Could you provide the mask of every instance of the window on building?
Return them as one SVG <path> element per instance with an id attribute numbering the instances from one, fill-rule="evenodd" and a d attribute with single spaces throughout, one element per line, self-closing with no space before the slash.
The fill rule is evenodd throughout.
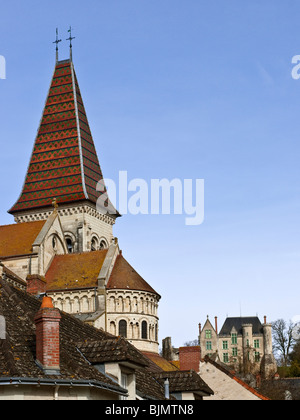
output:
<path id="1" fill-rule="evenodd" d="M 100 243 L 100 245 L 99 249 L 102 250 L 107 249 L 107 245 L 105 241 L 103 239 Z"/>
<path id="2" fill-rule="evenodd" d="M 259 352 L 255 352 L 255 362 L 260 362 L 260 353 Z"/>
<path id="3" fill-rule="evenodd" d="M 96 251 L 98 247 L 98 242 L 96 238 L 94 236 L 91 241 L 91 251 Z"/>
<path id="4" fill-rule="evenodd" d="M 74 247 L 72 239 L 70 237 L 66 237 L 66 242 L 68 250 L 68 251 L 70 254 L 74 252 Z"/>
<path id="5" fill-rule="evenodd" d="M 228 341 L 223 341 L 223 350 L 227 350 L 228 348 Z"/>
<path id="6" fill-rule="evenodd" d="M 229 354 L 227 353 L 223 353 L 223 361 L 224 363 L 228 363 L 229 361 Z"/>
<path id="7" fill-rule="evenodd" d="M 212 342 L 211 341 L 207 341 L 206 344 L 206 350 L 212 350 Z"/>
<path id="8" fill-rule="evenodd" d="M 248 338 L 246 341 L 247 348 L 249 348 L 250 347 L 249 340 Z"/>
<path id="9" fill-rule="evenodd" d="M 119 323 L 119 335 L 125 338 L 127 338 L 127 322 L 125 320 L 121 320 Z"/>
<path id="10" fill-rule="evenodd" d="M 232 333 L 231 336 L 232 343 L 233 345 L 237 344 L 237 333 Z"/>
<path id="11" fill-rule="evenodd" d="M 54 235 L 52 238 L 52 244 L 53 250 L 55 250 L 56 252 L 57 248 L 57 239 Z"/>
<path id="12" fill-rule="evenodd" d="M 254 348 L 259 349 L 260 347 L 260 343 L 259 339 L 255 339 L 254 342 Z"/>
<path id="13" fill-rule="evenodd" d="M 238 349 L 234 347 L 233 349 L 232 347 L 232 356 L 235 357 L 238 355 Z"/>
<path id="14" fill-rule="evenodd" d="M 142 339 L 146 339 L 147 341 L 148 337 L 148 333 L 147 332 L 148 326 L 146 321 L 143 321 L 142 324 Z"/>
<path id="15" fill-rule="evenodd" d="M 211 339 L 212 337 L 212 331 L 210 330 L 206 330 L 205 333 L 205 338 L 207 339 Z"/>

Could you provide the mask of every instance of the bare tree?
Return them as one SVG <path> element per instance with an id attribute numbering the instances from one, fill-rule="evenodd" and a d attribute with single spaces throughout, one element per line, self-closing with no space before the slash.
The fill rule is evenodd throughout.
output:
<path id="1" fill-rule="evenodd" d="M 287 323 L 283 319 L 279 319 L 272 323 L 273 337 L 273 345 L 274 353 L 278 352 L 280 355 L 283 362 L 283 366 L 287 366 L 289 359 L 290 354 L 296 341 L 294 337 L 295 324 L 290 321 Z"/>
<path id="2" fill-rule="evenodd" d="M 198 346 L 199 345 L 199 341 L 198 339 L 194 339 L 196 340 L 186 342 L 184 343 L 184 347 Z"/>

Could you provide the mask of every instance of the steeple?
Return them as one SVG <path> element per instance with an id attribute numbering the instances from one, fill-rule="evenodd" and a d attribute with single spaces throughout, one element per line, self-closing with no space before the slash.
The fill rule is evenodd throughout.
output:
<path id="1" fill-rule="evenodd" d="M 96 190 L 97 183 L 103 178 L 80 91 L 72 60 L 72 52 L 70 59 L 56 62 L 54 73 L 32 153 L 21 195 L 9 212 L 14 215 L 47 207 L 52 208 L 52 201 L 55 197 L 60 208 L 63 204 L 83 201 L 87 201 L 95 205 L 100 195 Z M 72 51 L 72 35 L 70 31 L 70 50 Z M 58 35 L 55 43 L 58 45 Z"/>

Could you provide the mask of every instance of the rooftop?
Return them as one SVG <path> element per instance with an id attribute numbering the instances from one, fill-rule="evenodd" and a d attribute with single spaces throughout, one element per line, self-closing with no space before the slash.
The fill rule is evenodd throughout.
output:
<path id="1" fill-rule="evenodd" d="M 219 334 L 220 336 L 224 335 L 230 335 L 233 328 L 236 330 L 238 335 L 242 335 L 242 326 L 246 324 L 251 324 L 253 328 L 253 334 L 262 334 L 263 330 L 262 325 L 258 317 L 234 317 L 230 318 L 230 317 L 225 320 L 225 322 Z"/>
<path id="2" fill-rule="evenodd" d="M 142 278 L 126 260 L 122 255 L 119 255 L 114 266 L 111 276 L 107 285 L 107 290 L 112 289 L 135 290 L 144 291 L 158 295 L 160 297 L 158 293 Z"/>
<path id="3" fill-rule="evenodd" d="M 80 253 L 81 254 L 73 254 L 59 255 L 55 256 L 49 269 L 46 274 L 47 290 L 49 291 L 65 289 L 73 289 L 87 287 L 97 287 L 98 283 L 98 278 L 108 250 L 100 250 L 100 251 Z"/>
<path id="4" fill-rule="evenodd" d="M 32 222 L 0 226 L 0 259 L 7 258 L 12 256 L 16 256 L 27 255 L 32 254 L 32 246 L 46 222 L 47 221 L 35 221 L 37 222 Z"/>

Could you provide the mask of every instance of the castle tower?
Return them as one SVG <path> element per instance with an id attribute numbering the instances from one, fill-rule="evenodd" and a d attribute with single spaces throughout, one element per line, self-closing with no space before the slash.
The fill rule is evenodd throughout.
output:
<path id="1" fill-rule="evenodd" d="M 277 371 L 277 365 L 273 354 L 272 347 L 272 324 L 267 323 L 265 317 L 265 322 L 263 325 L 263 331 L 264 351 L 264 355 L 261 362 L 261 372 L 263 379 L 272 379 Z"/>
<path id="2" fill-rule="evenodd" d="M 251 324 L 243 324 L 242 327 L 243 352 L 243 356 L 244 364 L 243 362 L 244 374 L 250 373 L 251 369 L 251 365 L 253 362 L 253 354 L 251 350 L 250 349 L 252 344 L 253 338 L 253 325 Z"/>
<path id="3" fill-rule="evenodd" d="M 55 68 L 47 98 L 21 194 L 14 206 L 9 211 L 18 223 L 47 219 L 53 210 L 53 204 L 58 208 L 69 252 L 80 252 L 108 248 L 113 239 L 112 228 L 119 213 L 107 214 L 98 211 L 96 205 L 103 192 L 97 192 L 97 185 L 99 181 L 104 181 L 76 76 L 71 53 L 70 59 L 56 62 Z"/>

